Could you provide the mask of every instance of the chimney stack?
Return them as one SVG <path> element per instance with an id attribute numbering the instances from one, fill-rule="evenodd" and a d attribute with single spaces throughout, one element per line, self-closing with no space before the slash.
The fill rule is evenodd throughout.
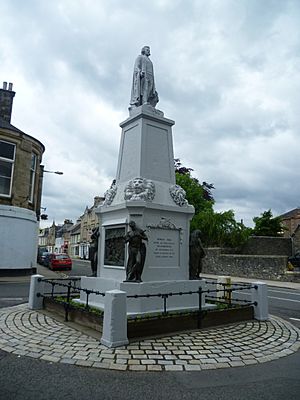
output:
<path id="1" fill-rule="evenodd" d="M 3 87 L 0 91 L 0 117 L 6 121 L 10 123 L 11 121 L 12 108 L 13 104 L 13 99 L 15 95 L 15 92 L 11 89 L 13 88 L 13 84 L 11 83 L 7 84 L 7 82 L 3 82 Z M 7 88 L 8 85 L 8 90 Z"/>

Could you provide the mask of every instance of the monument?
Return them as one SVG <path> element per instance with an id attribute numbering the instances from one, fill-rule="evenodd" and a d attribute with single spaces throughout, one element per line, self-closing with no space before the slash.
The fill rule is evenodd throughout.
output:
<path id="1" fill-rule="evenodd" d="M 155 108 L 159 100 L 155 86 L 153 65 L 150 59 L 150 48 L 145 45 L 135 62 L 129 112 L 129 117 L 119 125 L 122 129 L 116 178 L 105 194 L 105 201 L 96 211 L 101 222 L 99 233 L 97 277 L 83 277 L 81 283 L 82 287 L 103 292 L 114 289 L 125 291 L 129 295 L 139 295 L 176 292 L 197 291 L 202 281 L 189 280 L 189 223 L 194 213 L 194 207 L 188 204 L 184 190 L 175 183 L 175 176 L 172 131 L 174 121 L 165 117 L 163 112 Z M 147 298 L 127 299 L 127 313 L 137 314 L 162 310 L 162 298 Z M 186 296 L 172 296 L 167 305 L 173 309 L 194 308 L 198 307 L 198 294 Z M 88 304 L 103 308 L 103 296 L 90 295 Z M 80 301 L 85 302 L 85 294 L 81 293 Z"/>

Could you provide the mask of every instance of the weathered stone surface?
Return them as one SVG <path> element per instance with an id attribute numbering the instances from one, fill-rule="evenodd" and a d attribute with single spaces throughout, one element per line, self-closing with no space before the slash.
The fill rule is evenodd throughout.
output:
<path id="1" fill-rule="evenodd" d="M 292 243 L 291 238 L 273 237 L 251 236 L 245 244 L 236 249 L 223 249 L 223 253 L 233 254 L 252 255 L 288 256 L 292 255 Z"/>
<path id="2" fill-rule="evenodd" d="M 264 279 L 283 280 L 287 278 L 286 274 L 287 256 L 250 255 L 234 254 L 222 254 L 222 248 L 207 248 L 206 251 L 207 255 L 203 261 L 203 273 L 219 275 L 226 275 Z"/>

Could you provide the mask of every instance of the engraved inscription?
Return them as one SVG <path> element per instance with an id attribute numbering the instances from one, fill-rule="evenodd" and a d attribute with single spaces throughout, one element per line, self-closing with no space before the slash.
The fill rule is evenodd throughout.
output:
<path id="1" fill-rule="evenodd" d="M 169 258 L 174 258 L 176 253 L 175 250 L 175 243 L 172 239 L 168 238 L 165 238 L 159 237 L 154 241 L 153 246 L 154 244 L 154 249 L 153 253 L 156 258 L 166 258 L 171 259 Z"/>
<path id="2" fill-rule="evenodd" d="M 180 251 L 180 231 L 173 229 L 167 229 L 151 228 L 149 235 L 149 243 L 148 262 L 151 267 L 179 267 L 180 257 L 179 258 Z"/>

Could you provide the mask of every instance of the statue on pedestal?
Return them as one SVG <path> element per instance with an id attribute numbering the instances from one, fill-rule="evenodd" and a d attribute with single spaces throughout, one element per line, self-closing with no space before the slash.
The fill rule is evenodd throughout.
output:
<path id="1" fill-rule="evenodd" d="M 131 107 L 138 107 L 144 104 L 149 104 L 154 107 L 155 107 L 159 100 L 157 91 L 155 87 L 154 76 L 153 64 L 149 57 L 150 55 L 150 46 L 144 46 L 141 51 L 141 55 L 138 56 L 135 62 L 133 75 L 133 79 L 131 95 L 130 104 Z"/>
<path id="2" fill-rule="evenodd" d="M 189 279 L 192 280 L 199 279 L 199 276 L 202 271 L 202 260 L 206 255 L 206 254 L 201 241 L 201 231 L 199 230 L 195 230 L 191 233 L 190 237 L 189 248 Z"/>
<path id="3" fill-rule="evenodd" d="M 126 269 L 126 281 L 131 282 L 142 282 L 141 276 L 143 271 L 145 261 L 146 253 L 146 247 L 142 240 L 149 241 L 143 230 L 137 227 L 135 221 L 130 221 L 129 225 L 131 229 L 125 236 L 125 243 L 128 243 L 128 259 Z"/>

